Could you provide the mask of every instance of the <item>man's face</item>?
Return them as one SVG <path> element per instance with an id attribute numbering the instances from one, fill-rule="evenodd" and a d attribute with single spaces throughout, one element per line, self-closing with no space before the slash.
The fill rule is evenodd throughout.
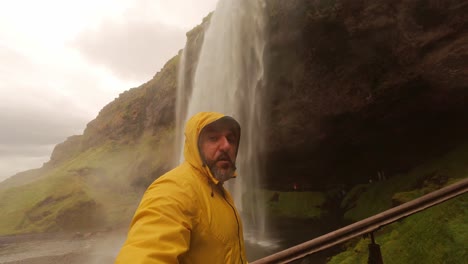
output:
<path id="1" fill-rule="evenodd" d="M 199 138 L 199 143 L 200 153 L 207 166 L 209 167 L 214 177 L 223 182 L 231 178 L 236 170 L 235 163 L 239 139 L 234 126 L 228 122 L 216 122 L 205 127 L 202 131 Z"/>

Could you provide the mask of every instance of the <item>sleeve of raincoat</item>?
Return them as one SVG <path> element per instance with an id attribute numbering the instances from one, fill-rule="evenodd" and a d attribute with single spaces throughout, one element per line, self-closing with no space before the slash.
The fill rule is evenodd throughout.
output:
<path id="1" fill-rule="evenodd" d="M 179 263 L 179 256 L 188 250 L 189 246 L 194 214 L 193 200 L 186 188 L 175 182 L 170 180 L 164 180 L 151 186 L 143 197 L 134 217 L 125 243 L 116 259 L 116 264 L 126 264 L 130 263 L 135 264 Z"/>

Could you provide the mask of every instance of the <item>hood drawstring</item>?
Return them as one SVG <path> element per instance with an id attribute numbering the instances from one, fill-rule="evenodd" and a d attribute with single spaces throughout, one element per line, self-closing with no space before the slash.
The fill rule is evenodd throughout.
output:
<path id="1" fill-rule="evenodd" d="M 209 186 L 210 184 L 211 190 L 211 197 L 214 197 L 213 185 L 214 183 L 209 179 L 207 179 Z M 204 161 L 202 164 L 202 167 L 207 167 L 207 165 Z"/>
<path id="2" fill-rule="evenodd" d="M 213 184 L 210 180 L 209 178 L 208 181 L 209 186 L 210 184 L 211 190 L 211 197 L 214 197 Z"/>

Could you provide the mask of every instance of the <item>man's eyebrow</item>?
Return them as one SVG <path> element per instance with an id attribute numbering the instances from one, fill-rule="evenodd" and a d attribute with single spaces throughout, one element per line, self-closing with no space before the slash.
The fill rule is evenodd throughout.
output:
<path id="1" fill-rule="evenodd" d="M 203 128 L 201 133 L 216 133 L 224 131 L 228 131 L 235 136 L 238 137 L 238 130 L 235 126 L 227 125 L 228 126 L 224 125 L 214 124 L 213 125 L 209 125 L 204 128 Z"/>
<path id="2" fill-rule="evenodd" d="M 217 132 L 218 130 L 211 126 L 209 127 L 205 127 L 202 131 L 202 133 L 210 133 Z"/>

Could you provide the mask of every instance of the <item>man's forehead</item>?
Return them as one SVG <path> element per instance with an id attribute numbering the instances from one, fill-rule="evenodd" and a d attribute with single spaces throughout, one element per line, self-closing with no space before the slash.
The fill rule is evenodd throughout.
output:
<path id="1" fill-rule="evenodd" d="M 202 133 L 205 132 L 222 132 L 229 131 L 235 134 L 237 134 L 238 127 L 234 124 L 226 122 L 215 122 L 206 126 L 202 131 Z"/>
<path id="2" fill-rule="evenodd" d="M 233 118 L 229 117 L 224 117 L 207 125 L 202 129 L 202 133 L 207 132 L 224 132 L 228 131 L 232 133 L 237 137 L 241 136 L 240 135 L 240 127 L 238 123 Z"/>

